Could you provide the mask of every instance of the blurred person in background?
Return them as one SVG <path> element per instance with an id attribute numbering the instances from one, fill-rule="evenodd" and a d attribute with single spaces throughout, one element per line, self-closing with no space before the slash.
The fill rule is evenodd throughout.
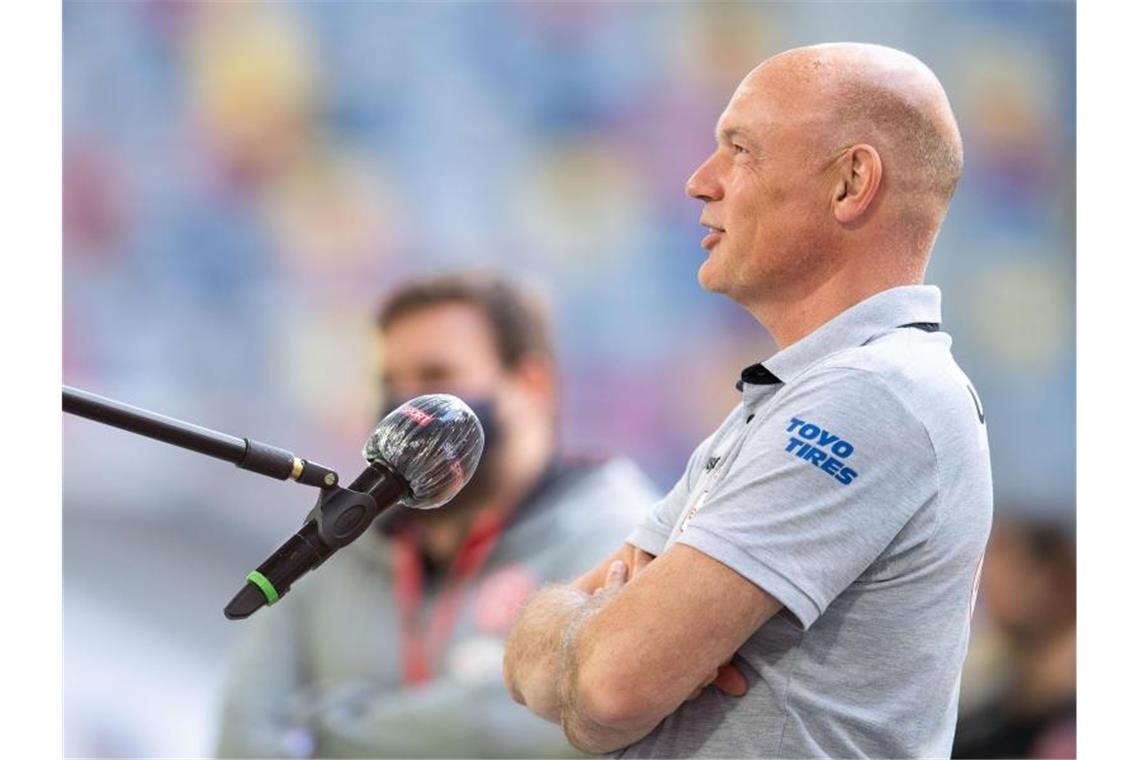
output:
<path id="1" fill-rule="evenodd" d="M 482 460 L 469 485 L 450 503 L 439 510 L 385 512 L 370 531 L 294 589 L 289 601 L 248 621 L 230 671 L 217 750 L 218 756 L 303 757 L 453 756 L 528 757 L 576 754 L 557 728 L 536 719 L 514 704 L 500 680 L 505 636 L 525 597 L 542 583 L 584 571 L 624 537 L 656 497 L 652 485 L 630 461 L 574 462 L 558 454 L 556 369 L 546 315 L 537 299 L 520 287 L 491 276 L 458 273 L 410 282 L 391 294 L 380 309 L 376 326 L 381 349 L 380 385 L 386 412 L 421 393 L 452 392 L 467 401 L 483 422 L 486 442 Z"/>
<path id="2" fill-rule="evenodd" d="M 740 373 L 741 400 L 715 433 L 698 446 L 674 488 L 607 559 L 571 583 L 547 588 L 527 604 L 508 641 L 504 675 L 513 696 L 537 714 L 560 724 L 576 747 L 596 753 L 622 749 L 622 757 L 938 757 L 951 751 L 974 592 L 991 521 L 992 483 L 985 417 L 975 391 L 950 352 L 951 338 L 941 330 L 941 291 L 924 283 L 926 266 L 962 170 L 964 147 L 949 101 L 934 72 L 912 55 L 878 45 L 839 43 L 794 49 L 768 59 L 745 76 L 715 126 L 716 148 L 685 184 L 688 195 L 701 202 L 707 256 L 697 275 L 701 285 L 740 304 L 772 334 L 779 351 Z"/>
<path id="3" fill-rule="evenodd" d="M 962 689 L 976 695 L 968 706 L 964 703 L 952 755 L 961 758 L 1004 757 L 1066 758 L 1076 757 L 1076 563 L 1074 539 L 1063 526 L 1047 519 L 1006 517 L 996 521 L 981 579 L 978 634 L 972 642 Z"/>

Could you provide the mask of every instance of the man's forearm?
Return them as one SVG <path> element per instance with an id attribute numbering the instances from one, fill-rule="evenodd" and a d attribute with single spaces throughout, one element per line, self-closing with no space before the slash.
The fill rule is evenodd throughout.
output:
<path id="1" fill-rule="evenodd" d="M 581 632 L 588 630 L 590 621 L 615 595 L 627 578 L 627 565 L 619 560 L 612 565 L 606 576 L 605 589 L 591 588 L 595 582 L 584 578 L 568 586 L 552 586 L 539 593 L 525 608 L 508 641 L 503 674 L 513 697 L 543 718 L 560 723 L 568 739 L 578 748 L 588 752 L 602 753 L 626 746 L 647 734 L 659 720 L 629 711 L 622 701 L 623 696 L 589 681 L 589 672 L 584 677 L 581 666 L 584 653 L 595 646 Z"/>
<path id="2" fill-rule="evenodd" d="M 584 615 L 576 620 L 564 640 L 559 677 L 559 691 L 561 710 L 561 725 L 564 733 L 573 746 L 585 752 L 596 754 L 608 753 L 627 746 L 643 738 L 650 733 L 662 717 L 646 715 L 639 710 L 630 711 L 617 689 L 601 688 L 584 683 L 581 661 L 584 652 L 592 645 L 587 640 L 589 635 L 579 635 L 587 622 Z"/>
<path id="3" fill-rule="evenodd" d="M 561 712 L 561 696 L 558 689 L 562 674 L 562 652 L 564 639 L 568 631 L 572 631 L 581 616 L 586 613 L 591 596 L 572 585 L 555 585 L 543 589 L 525 606 L 508 639 L 504 660 L 504 679 L 513 698 L 540 717 L 559 724 Z"/>

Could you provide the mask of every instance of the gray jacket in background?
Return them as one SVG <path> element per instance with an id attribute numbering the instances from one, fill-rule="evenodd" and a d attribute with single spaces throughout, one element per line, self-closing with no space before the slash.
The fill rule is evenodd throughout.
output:
<path id="1" fill-rule="evenodd" d="M 484 566 L 463 588 L 457 622 L 445 654 L 428 683 L 410 688 L 403 686 L 400 625 L 394 594 L 390 541 L 373 529 L 296 585 L 287 598 L 248 620 L 233 658 L 225 694 L 217 750 L 218 756 L 314 757 L 540 757 L 580 755 L 565 740 L 559 727 L 539 719 L 512 701 L 501 679 L 505 638 L 521 599 L 544 583 L 569 580 L 592 567 L 617 548 L 657 500 L 657 490 L 628 459 L 603 464 L 562 468 L 510 521 Z M 441 590 L 441 579 L 425 581 L 424 600 L 430 609 Z"/>

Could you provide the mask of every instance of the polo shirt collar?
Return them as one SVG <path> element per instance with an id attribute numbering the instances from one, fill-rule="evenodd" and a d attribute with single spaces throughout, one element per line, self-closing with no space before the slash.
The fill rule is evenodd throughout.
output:
<path id="1" fill-rule="evenodd" d="M 878 293 L 847 309 L 796 342 L 773 355 L 765 361 L 745 368 L 737 385 L 740 390 L 746 385 L 770 385 L 789 382 L 809 367 L 827 356 L 842 350 L 859 346 L 895 328 L 911 325 L 937 326 L 941 321 L 941 293 L 936 285 L 913 285 L 892 288 Z"/>

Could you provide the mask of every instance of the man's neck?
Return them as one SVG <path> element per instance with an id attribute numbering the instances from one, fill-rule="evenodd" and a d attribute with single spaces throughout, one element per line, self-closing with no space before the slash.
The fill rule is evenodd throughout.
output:
<path id="1" fill-rule="evenodd" d="M 551 460 L 553 449 L 551 445 L 543 458 L 535 457 L 515 458 L 512 477 L 505 474 L 493 475 L 495 487 L 487 493 L 469 501 L 464 499 L 462 490 L 452 503 L 441 508 L 415 515 L 420 531 L 422 549 L 435 565 L 447 566 L 458 552 L 476 519 L 481 515 L 492 515 L 504 519 L 515 509 L 537 483 Z M 504 456 L 511 457 L 511 452 L 503 451 Z"/>
<path id="2" fill-rule="evenodd" d="M 880 292 L 899 286 L 922 284 L 922 274 L 898 274 L 892 277 L 852 277 L 849 271 L 841 271 L 817 284 L 809 284 L 795 292 L 747 305 L 747 309 L 770 333 L 779 351 L 797 342 L 846 310 Z"/>
<path id="3" fill-rule="evenodd" d="M 450 564 L 469 532 L 477 516 L 482 513 L 496 511 L 496 503 L 490 500 L 482 500 L 478 503 L 469 505 L 467 509 L 462 509 L 448 515 L 441 515 L 437 518 L 419 521 L 419 539 L 422 550 L 434 565 L 445 567 Z"/>

